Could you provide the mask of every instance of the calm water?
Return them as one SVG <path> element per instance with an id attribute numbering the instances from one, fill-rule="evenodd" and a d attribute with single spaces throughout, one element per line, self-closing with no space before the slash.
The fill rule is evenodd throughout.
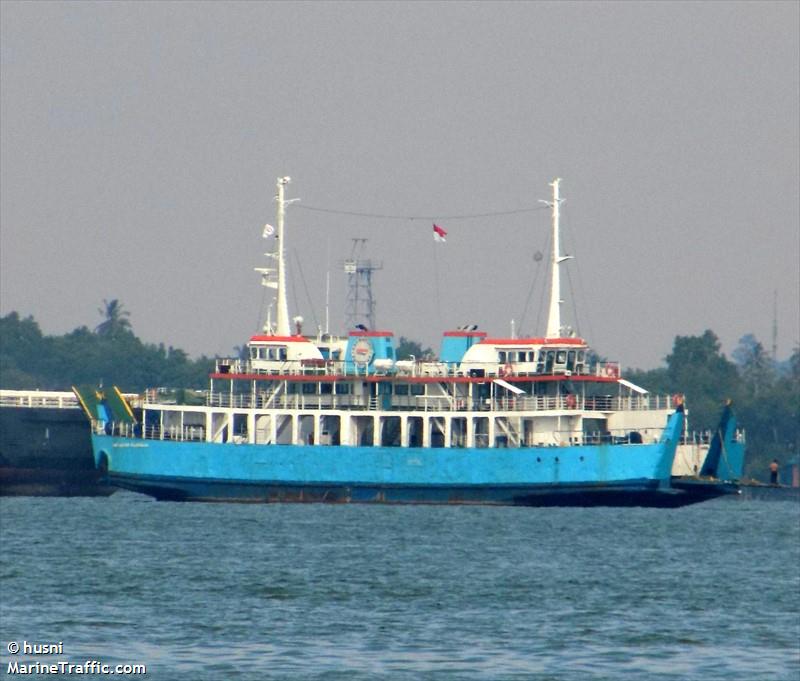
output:
<path id="1" fill-rule="evenodd" d="M 800 505 L 789 503 L 718 501 L 678 510 L 624 509 L 546 509 L 289 505 L 257 506 L 157 503 L 133 494 L 121 493 L 106 499 L 0 499 L 0 657 L 4 676 L 9 661 L 53 661 L 6 652 L 9 642 L 63 643 L 65 660 L 147 665 L 147 679 L 687 679 L 798 680 L 800 671 Z"/>

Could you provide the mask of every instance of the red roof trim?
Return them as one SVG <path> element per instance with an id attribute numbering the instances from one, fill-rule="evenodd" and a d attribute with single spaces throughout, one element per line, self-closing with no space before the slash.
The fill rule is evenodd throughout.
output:
<path id="1" fill-rule="evenodd" d="M 280 342 L 284 343 L 295 342 L 303 342 L 310 343 L 310 340 L 302 336 L 283 336 L 261 335 L 255 335 L 250 338 L 250 342 L 256 341 L 259 342 Z"/>
<path id="2" fill-rule="evenodd" d="M 506 345 L 516 345 L 520 346 L 527 345 L 588 345 L 584 339 L 576 338 L 519 338 L 515 339 L 507 338 L 486 338 L 479 343 L 483 344 Z"/>

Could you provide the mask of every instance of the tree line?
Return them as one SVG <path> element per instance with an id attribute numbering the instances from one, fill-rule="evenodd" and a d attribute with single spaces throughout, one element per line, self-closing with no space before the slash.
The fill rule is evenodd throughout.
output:
<path id="1" fill-rule="evenodd" d="M 800 449 L 800 347 L 796 348 L 787 362 L 777 363 L 768 354 L 761 343 L 751 333 L 742 337 L 730 360 L 722 353 L 720 341 L 713 331 L 707 329 L 701 336 L 676 336 L 672 351 L 665 359 L 665 366 L 648 371 L 638 370 L 626 372 L 625 377 L 652 392 L 677 393 L 685 394 L 691 429 L 711 430 L 716 427 L 724 402 L 731 399 L 740 427 L 745 428 L 747 441 L 745 475 L 762 480 L 768 479 L 768 464 L 774 457 L 782 464 L 797 460 Z"/>
<path id="2" fill-rule="evenodd" d="M 747 432 L 746 475 L 765 480 L 769 461 L 776 457 L 781 463 L 796 459 L 800 451 L 800 348 L 796 348 L 787 362 L 777 364 L 753 335 L 743 336 L 729 360 L 721 350 L 720 342 L 714 331 L 708 330 L 698 336 L 677 336 L 663 366 L 655 369 L 626 371 L 624 377 L 653 393 L 685 395 L 691 429 L 711 430 L 716 427 L 724 402 L 732 399 L 739 423 Z M 133 332 L 128 314 L 117 299 L 105 302 L 100 310 L 102 320 L 93 330 L 83 326 L 61 336 L 45 336 L 33 317 L 22 318 L 16 311 L 0 318 L 0 386 L 9 389 L 67 390 L 76 384 L 117 385 L 129 393 L 161 386 L 182 389 L 204 389 L 214 364 L 214 358 L 191 359 L 183 350 L 158 344 L 143 343 Z M 431 349 L 405 337 L 399 337 L 397 359 L 414 356 L 418 359 L 433 354 Z"/>
<path id="3" fill-rule="evenodd" d="M 84 325 L 62 336 L 45 336 L 33 317 L 21 317 L 16 311 L 0 318 L 0 384 L 7 389 L 69 390 L 72 385 L 117 385 L 126 392 L 139 392 L 152 387 L 165 386 L 192 389 L 206 388 L 208 375 L 213 370 L 214 360 L 204 356 L 193 360 L 182 350 L 160 344 L 143 343 L 133 332 L 127 313 L 118 300 L 106 301 L 100 312 L 105 319 L 92 330 Z"/>

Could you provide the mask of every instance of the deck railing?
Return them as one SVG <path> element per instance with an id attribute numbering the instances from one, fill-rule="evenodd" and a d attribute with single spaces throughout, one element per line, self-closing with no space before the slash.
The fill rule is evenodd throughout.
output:
<path id="1" fill-rule="evenodd" d="M 77 408 L 80 406 L 76 397 L 73 392 L 48 391 L 14 390 L 0 390 L 0 406 L 9 407 L 27 407 L 32 408 L 36 407 L 59 408 Z"/>
<path id="2" fill-rule="evenodd" d="M 517 412 L 530 411 L 603 412 L 668 410 L 672 408 L 671 398 L 665 395 L 597 396 L 562 395 L 556 396 L 522 396 L 486 398 L 470 398 L 448 395 L 393 395 L 389 396 L 318 394 L 287 394 L 264 391 L 255 393 L 239 394 L 217 392 L 206 394 L 206 406 L 218 408 L 248 409 L 329 410 L 364 410 L 446 412 L 479 411 L 508 411 Z"/>
<path id="3" fill-rule="evenodd" d="M 92 421 L 92 430 L 97 434 L 111 435 L 116 437 L 159 440 L 202 441 L 206 441 L 206 432 L 202 426 L 168 426 L 132 424 L 128 422 L 116 422 Z"/>
<path id="4" fill-rule="evenodd" d="M 257 376 L 311 376 L 330 377 L 353 376 L 392 376 L 413 378 L 428 377 L 456 378 L 460 377 L 505 378 L 517 376 L 528 377 L 547 375 L 578 376 L 592 376 L 615 379 L 620 377 L 620 364 L 616 362 L 602 362 L 590 366 L 582 364 L 570 370 L 564 366 L 554 366 L 547 369 L 542 365 L 538 367 L 529 365 L 499 364 L 495 362 L 447 362 L 416 360 L 402 360 L 383 366 L 360 366 L 341 360 L 309 359 L 301 360 L 244 360 L 236 358 L 223 358 L 216 361 L 216 373 L 236 378 L 242 375 Z"/>
<path id="5" fill-rule="evenodd" d="M 514 430 L 506 431 L 497 430 L 495 436 L 495 448 L 509 448 L 543 446 L 547 447 L 578 446 L 609 444 L 645 444 L 657 442 L 660 438 L 663 429 L 649 429 L 645 436 L 637 432 L 624 429 L 612 429 L 603 431 L 581 432 L 564 430 L 553 432 L 553 438 L 546 442 L 539 441 L 538 434 L 531 434 L 526 437 Z M 130 439 L 173 441 L 190 441 L 199 442 L 206 441 L 206 430 L 201 426 L 142 426 L 138 424 L 93 421 L 92 426 L 95 433 Z M 248 443 L 248 433 L 244 431 L 227 434 L 226 441 L 233 444 Z M 474 439 L 476 448 L 487 448 L 489 444 L 489 435 L 484 432 L 475 432 Z M 466 446 L 466 438 L 464 434 L 453 433 L 450 448 L 461 448 Z M 432 445 L 431 448 L 443 448 L 444 444 Z"/>

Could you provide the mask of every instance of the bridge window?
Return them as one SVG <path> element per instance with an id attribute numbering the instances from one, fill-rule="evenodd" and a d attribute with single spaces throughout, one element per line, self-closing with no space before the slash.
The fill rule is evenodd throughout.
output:
<path id="1" fill-rule="evenodd" d="M 498 362 L 502 364 L 505 364 L 507 360 L 507 355 L 506 351 L 499 351 L 498 354 Z"/>

